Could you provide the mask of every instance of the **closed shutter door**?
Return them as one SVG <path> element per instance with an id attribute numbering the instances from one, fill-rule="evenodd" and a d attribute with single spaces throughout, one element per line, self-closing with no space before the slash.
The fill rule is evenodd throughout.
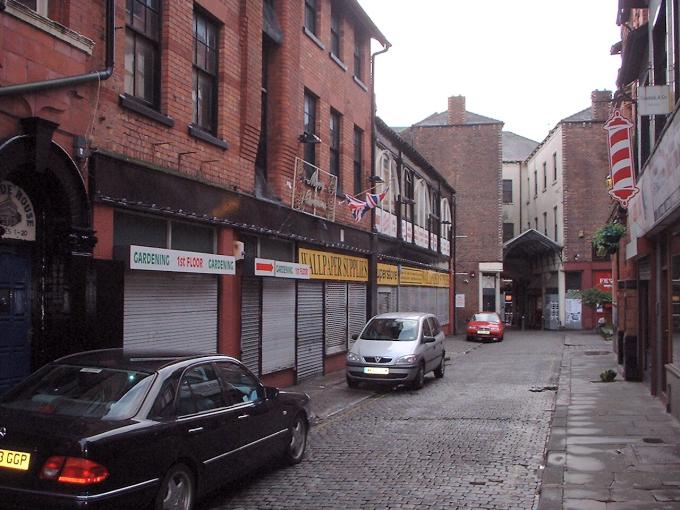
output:
<path id="1" fill-rule="evenodd" d="M 325 333 L 326 337 L 325 346 L 327 355 L 337 353 L 346 350 L 347 340 L 347 284 L 340 283 L 329 282 L 325 284 Z"/>
<path id="2" fill-rule="evenodd" d="M 293 367 L 295 362 L 295 282 L 291 280 L 268 278 L 262 280 L 262 373 L 266 374 Z"/>
<path id="3" fill-rule="evenodd" d="M 399 312 L 406 312 L 415 311 L 417 304 L 417 287 L 401 286 L 399 288 Z"/>
<path id="4" fill-rule="evenodd" d="M 434 314 L 436 315 L 437 308 L 436 307 L 436 288 L 432 287 L 421 287 L 421 295 L 422 311 Z"/>
<path id="5" fill-rule="evenodd" d="M 298 340 L 297 353 L 297 381 L 316 375 L 323 374 L 323 283 L 299 282 L 298 287 L 297 312 L 297 336 Z"/>
<path id="6" fill-rule="evenodd" d="M 353 334 L 359 334 L 363 328 L 366 322 L 366 285 L 350 283 L 348 287 L 349 298 L 348 303 L 348 340 L 350 347 L 353 343 L 355 341 L 351 338 Z"/>
<path id="7" fill-rule="evenodd" d="M 260 350 L 260 278 L 243 278 L 241 290 L 241 361 L 255 374 L 259 376 Z"/>
<path id="8" fill-rule="evenodd" d="M 125 274 L 124 297 L 124 348 L 129 349 L 160 350 L 175 350 L 213 353 L 217 351 L 217 277 L 210 275 L 130 271 Z"/>
<path id="9" fill-rule="evenodd" d="M 378 288 L 378 314 L 397 311 L 397 287 L 382 286 Z"/>
<path id="10" fill-rule="evenodd" d="M 437 317 L 441 325 L 449 324 L 449 288 L 437 288 Z"/>

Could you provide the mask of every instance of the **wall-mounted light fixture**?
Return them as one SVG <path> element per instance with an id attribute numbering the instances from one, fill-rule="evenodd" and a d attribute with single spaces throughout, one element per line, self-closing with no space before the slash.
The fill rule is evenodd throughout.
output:
<path id="1" fill-rule="evenodd" d="M 81 136 L 75 136 L 73 140 L 73 149 L 75 158 L 80 160 L 84 160 L 89 156 L 89 152 L 87 146 L 87 141 L 85 137 Z"/>
<path id="2" fill-rule="evenodd" d="M 321 143 L 321 140 L 316 134 L 305 131 L 298 137 L 299 142 L 302 143 L 316 144 Z"/>
<path id="3" fill-rule="evenodd" d="M 383 183 L 385 182 L 382 177 L 377 175 L 373 175 L 368 178 L 368 180 L 372 183 L 376 184 Z"/>

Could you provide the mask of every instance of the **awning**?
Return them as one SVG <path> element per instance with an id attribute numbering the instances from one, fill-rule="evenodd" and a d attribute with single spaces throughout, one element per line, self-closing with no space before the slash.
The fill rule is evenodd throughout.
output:
<path id="1" fill-rule="evenodd" d="M 263 31 L 275 44 L 281 44 L 283 40 L 283 35 L 275 12 L 272 6 L 269 2 L 265 1 L 263 3 Z"/>
<path id="2" fill-rule="evenodd" d="M 645 23 L 631 32 L 624 42 L 622 56 L 622 63 L 617 81 L 617 87 L 622 88 L 641 77 L 648 67 L 648 24 Z"/>
<path id="3" fill-rule="evenodd" d="M 503 250 L 504 260 L 512 258 L 521 259 L 528 259 L 561 252 L 562 246 L 541 233 L 534 229 L 530 229 L 504 243 Z"/>

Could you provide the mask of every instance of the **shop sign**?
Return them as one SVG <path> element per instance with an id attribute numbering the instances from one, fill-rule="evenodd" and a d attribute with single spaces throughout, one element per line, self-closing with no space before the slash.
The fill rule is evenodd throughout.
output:
<path id="1" fill-rule="evenodd" d="M 22 188 L 8 181 L 0 181 L 0 239 L 15 239 L 27 241 L 35 241 L 35 215 L 33 205 L 30 199 Z"/>
<path id="2" fill-rule="evenodd" d="M 637 92 L 638 96 L 637 101 L 640 116 L 661 115 L 668 115 L 672 110 L 672 102 L 670 89 L 670 85 L 658 85 L 654 86 L 638 87 Z"/>
<path id="3" fill-rule="evenodd" d="M 335 253 L 318 251 L 300 248 L 298 254 L 299 263 L 310 267 L 311 271 L 311 279 L 326 280 L 355 281 L 368 282 L 368 260 L 365 258 L 343 255 Z"/>
<path id="4" fill-rule="evenodd" d="M 628 208 L 628 203 L 639 191 L 635 178 L 635 174 L 633 166 L 632 141 L 631 129 L 633 124 L 616 110 L 604 125 L 607 135 L 609 153 L 611 188 L 608 193 L 613 199 L 617 200 L 622 208 Z"/>
<path id="5" fill-rule="evenodd" d="M 399 270 L 398 266 L 380 263 L 377 263 L 377 281 L 378 285 L 386 285 L 397 286 L 399 283 Z"/>
<path id="6" fill-rule="evenodd" d="M 306 265 L 289 262 L 267 259 L 255 258 L 255 265 L 254 274 L 257 276 L 270 276 L 282 278 L 305 279 L 309 279 L 311 275 L 310 267 Z"/>
<path id="7" fill-rule="evenodd" d="M 456 294 L 455 297 L 455 308 L 465 308 L 465 294 Z"/>
<path id="8" fill-rule="evenodd" d="M 401 285 L 408 285 L 434 287 L 449 288 L 449 274 L 435 271 L 418 269 L 406 267 L 401 267 L 399 280 Z"/>
<path id="9" fill-rule="evenodd" d="M 130 245 L 130 269 L 173 272 L 234 275 L 236 262 L 235 257 L 222 255 L 183 251 Z"/>

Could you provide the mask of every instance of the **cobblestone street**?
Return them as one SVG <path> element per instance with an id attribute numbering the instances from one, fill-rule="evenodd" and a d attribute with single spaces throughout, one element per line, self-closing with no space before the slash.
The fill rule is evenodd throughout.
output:
<path id="1" fill-rule="evenodd" d="M 307 457 L 299 466 L 277 467 L 226 488 L 203 503 L 202 510 L 272 508 L 321 509 L 341 508 L 351 509 L 426 508 L 531 509 L 535 504 L 541 466 L 555 395 L 554 391 L 563 349 L 563 334 L 539 332 L 506 332 L 505 342 L 492 344 L 465 343 L 460 337 L 448 341 L 453 352 L 444 379 L 438 380 L 429 375 L 425 388 L 417 392 L 403 389 L 378 391 L 376 396 L 319 424 L 311 430 Z"/>

